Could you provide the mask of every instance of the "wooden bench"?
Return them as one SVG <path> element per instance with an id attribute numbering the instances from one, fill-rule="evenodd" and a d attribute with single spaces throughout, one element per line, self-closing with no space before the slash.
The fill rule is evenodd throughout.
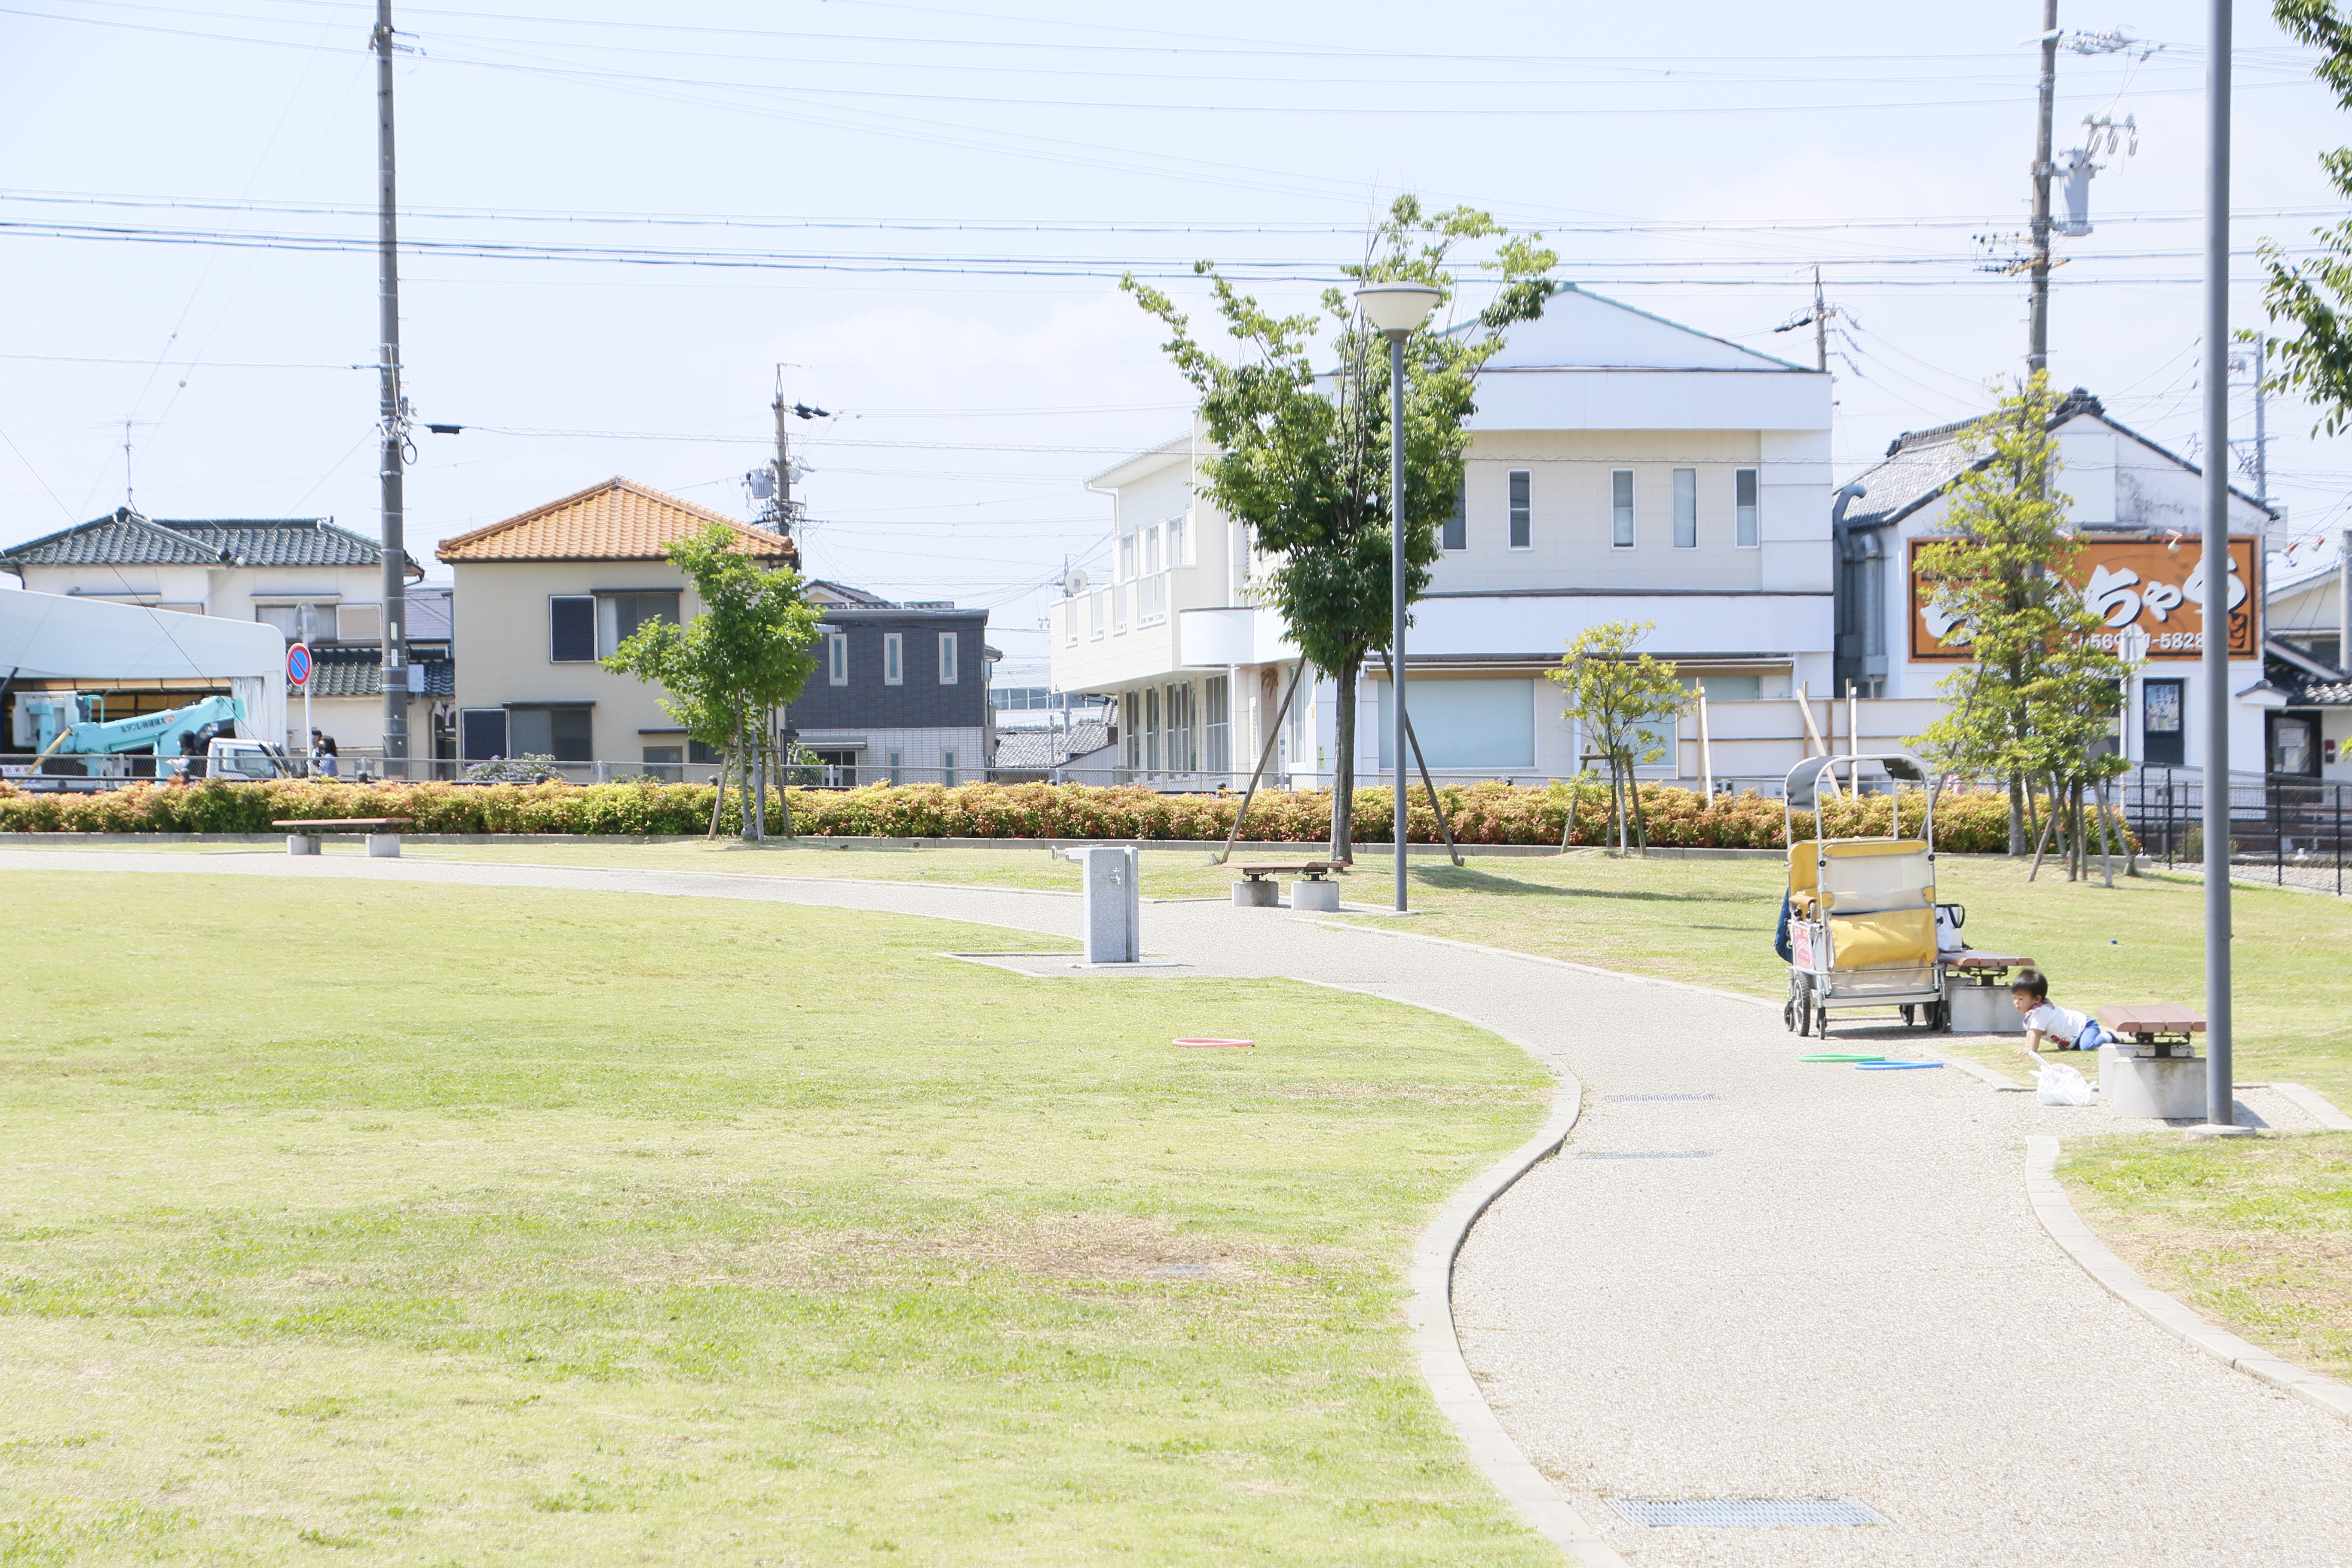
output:
<path id="1" fill-rule="evenodd" d="M 1345 874 L 1349 868 L 1349 863 L 1325 859 L 1235 862 L 1229 868 L 1241 872 L 1248 880 L 1256 881 L 1268 877 L 1300 876 L 1318 880 L 1329 874 Z"/>
<path id="2" fill-rule="evenodd" d="M 2095 1009 L 2095 1016 L 2118 1048 L 2132 1055 L 2161 1058 L 2193 1056 L 2193 1035 L 2206 1031 L 2207 1025 L 2204 1016 L 2187 1006 L 2167 1004 L 2108 1005 Z"/>
<path id="3" fill-rule="evenodd" d="M 400 830 L 413 825 L 413 818 L 295 819 L 273 821 L 272 827 L 288 830 L 288 854 L 297 856 L 320 854 L 321 837 L 328 832 L 363 833 L 367 837 L 367 854 L 373 858 L 397 858 L 400 853 Z"/>
<path id="4" fill-rule="evenodd" d="M 1997 986 L 2002 984 L 2012 968 L 2033 968 L 2033 961 L 2024 956 L 1989 952 L 1964 948 L 1956 952 L 1939 955 L 1938 962 L 1947 969 L 1960 972 L 1973 984 L 1988 986 Z"/>
<path id="5" fill-rule="evenodd" d="M 1234 884 L 1233 901 L 1236 907 L 1273 908 L 1279 905 L 1279 885 L 1274 879 L 1287 876 L 1300 879 L 1293 884 L 1292 909 L 1331 912 L 1339 910 L 1338 886 L 1326 879 L 1349 871 L 1348 863 L 1324 858 L 1285 860 L 1258 860 L 1231 863 L 1230 868 L 1239 872 L 1242 879 Z"/>

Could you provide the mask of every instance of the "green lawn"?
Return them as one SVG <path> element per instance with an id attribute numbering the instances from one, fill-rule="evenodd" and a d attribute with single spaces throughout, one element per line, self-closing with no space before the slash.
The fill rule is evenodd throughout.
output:
<path id="1" fill-rule="evenodd" d="M 1516 1564 L 1556 1562 L 1467 1466 L 1413 1367 L 1402 1324 L 1402 1262 L 1434 1205 L 1542 1121 L 1550 1082 L 1515 1048 L 1456 1022 L 1288 983 L 1034 981 L 933 955 L 1028 944 L 1004 931 L 819 910 L 577 893 L 38 872 L 0 878 L 16 940 L 0 1054 L 0 1563 L 1142 1563 Z M 1175 1034 L 1252 1035 L 1254 1051 L 1177 1050 Z M 722 863 L 781 869 L 795 858 L 755 853 Z"/>
<path id="2" fill-rule="evenodd" d="M 2249 1141 L 2186 1143 L 2176 1135 L 2153 1134 L 2074 1141 L 2060 1172 L 2084 1219 L 2151 1282 L 2299 1365 L 2339 1377 L 2352 1376 L 2352 1133 L 2308 1133 Z"/>
<path id="3" fill-rule="evenodd" d="M 1769 946 L 1785 874 L 1777 860 L 1616 859 L 1595 850 L 1551 858 L 1473 858 L 1459 869 L 1439 858 L 1413 858 L 1412 931 L 1772 996 L 1785 995 L 1786 971 Z M 2202 1003 L 2201 884 L 2158 874 L 2069 885 L 2053 867 L 2029 885 L 2023 865 L 2000 858 L 1947 856 L 1938 860 L 1939 897 L 1966 905 L 1972 944 L 2032 956 L 2052 974 L 2055 999 L 2078 1010 L 2114 1001 Z M 2352 900 L 2242 886 L 2233 890 L 2238 1078 L 2305 1082 L 2348 1109 L 2352 1102 Z M 936 880 L 985 885 L 1076 889 L 1077 868 L 1036 849 L 892 850 L 688 845 L 631 847 L 581 845 L 551 839 L 545 846 L 418 847 L 419 858 L 573 865 L 622 865 L 810 877 Z M 1223 897 L 1233 879 L 1202 847 L 1147 851 L 1143 889 L 1146 897 Z M 1345 894 L 1352 902 L 1386 903 L 1389 866 L 1369 846 Z M 2012 1041 L 1980 1045 L 1944 1038 L 1936 1044 L 2021 1077 L 2026 1068 Z M 2095 1079 L 2093 1057 L 2059 1056 Z"/>

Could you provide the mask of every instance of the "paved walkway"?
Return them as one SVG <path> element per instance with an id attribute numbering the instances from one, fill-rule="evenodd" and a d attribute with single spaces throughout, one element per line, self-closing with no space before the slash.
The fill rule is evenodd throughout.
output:
<path id="1" fill-rule="evenodd" d="M 2249 1568 L 2352 1564 L 2352 1427 L 2197 1353 L 2108 1296 L 2048 1240 L 2025 1199 L 2023 1138 L 2112 1126 L 2103 1110 L 2048 1109 L 1951 1069 L 1885 1073 L 1804 1064 L 1773 1007 L 1704 991 L 1412 938 L 1409 926 L 1344 931 L 1280 911 L 1171 902 L 1144 908 L 1146 952 L 1187 962 L 1159 975 L 1287 976 L 1351 987 L 1465 1016 L 1546 1055 L 1583 1085 L 1589 1110 L 1563 1155 L 1538 1166 L 1488 1210 L 1460 1258 L 1454 1300 L 1465 1349 L 1507 1431 L 1628 1561 L 1640 1566 L 1752 1563 Z M 1076 938 L 1076 897 L 935 886 L 281 855 L 0 849 L 0 868 L 365 879 L 732 898 L 944 917 Z M 1852 1498 L 1892 1520 L 1890 1529 L 1641 1529 L 1619 1519 L 1611 1498 Z"/>

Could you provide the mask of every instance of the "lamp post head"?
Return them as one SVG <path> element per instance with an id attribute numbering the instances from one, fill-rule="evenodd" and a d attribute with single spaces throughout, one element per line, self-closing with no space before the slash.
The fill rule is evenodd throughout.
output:
<path id="1" fill-rule="evenodd" d="M 1423 325 L 1442 295 L 1433 286 L 1411 281 L 1365 284 L 1355 290 L 1354 297 L 1370 325 L 1386 337 L 1402 338 Z"/>

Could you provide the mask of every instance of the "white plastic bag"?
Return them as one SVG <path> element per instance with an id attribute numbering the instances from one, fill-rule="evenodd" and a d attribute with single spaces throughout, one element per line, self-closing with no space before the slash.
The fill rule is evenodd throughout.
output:
<path id="1" fill-rule="evenodd" d="M 2062 1064 L 2054 1064 L 2038 1070 L 2034 1075 L 2038 1083 L 2037 1098 L 2040 1103 L 2055 1106 L 2085 1107 L 2095 1104 L 2094 1090 L 2076 1068 Z"/>

